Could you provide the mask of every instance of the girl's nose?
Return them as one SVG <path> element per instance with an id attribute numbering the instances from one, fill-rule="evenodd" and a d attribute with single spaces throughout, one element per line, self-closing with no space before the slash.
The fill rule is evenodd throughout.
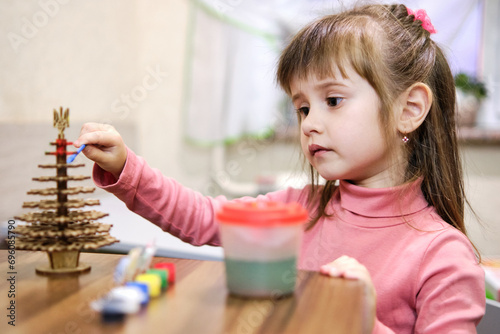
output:
<path id="1" fill-rule="evenodd" d="M 317 111 L 313 111 L 311 107 L 308 114 L 308 115 L 302 119 L 301 124 L 301 129 L 304 135 L 308 136 L 312 134 L 313 133 L 321 133 L 322 131 L 323 125 L 320 118 L 320 113 Z"/>

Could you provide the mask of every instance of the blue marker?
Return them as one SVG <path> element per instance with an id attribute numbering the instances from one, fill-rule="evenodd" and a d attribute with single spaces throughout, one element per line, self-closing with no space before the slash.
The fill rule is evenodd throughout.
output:
<path id="1" fill-rule="evenodd" d="M 78 154 L 86 147 L 86 144 L 84 144 L 77 150 L 78 151 L 67 158 L 67 163 L 72 163 L 75 159 Z"/>

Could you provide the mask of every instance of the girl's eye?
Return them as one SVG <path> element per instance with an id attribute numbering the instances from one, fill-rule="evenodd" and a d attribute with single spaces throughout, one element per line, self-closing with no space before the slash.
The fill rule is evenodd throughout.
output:
<path id="1" fill-rule="evenodd" d="M 330 97 L 326 99 L 328 106 L 332 107 L 336 107 L 343 99 L 344 98 L 336 97 Z"/>
<path id="2" fill-rule="evenodd" d="M 297 108 L 297 113 L 301 116 L 307 116 L 309 112 L 309 107 L 302 107 L 298 109 Z"/>

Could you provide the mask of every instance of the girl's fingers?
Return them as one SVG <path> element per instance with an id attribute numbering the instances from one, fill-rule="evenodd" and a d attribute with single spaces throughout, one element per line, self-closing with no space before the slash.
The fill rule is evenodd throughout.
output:
<path id="1" fill-rule="evenodd" d="M 320 273 L 333 277 L 343 277 L 349 279 L 369 279 L 369 274 L 365 267 L 359 263 L 356 259 L 346 256 L 342 256 L 334 261 L 321 267 L 320 268 Z"/>
<path id="2" fill-rule="evenodd" d="M 99 148 L 95 146 L 87 144 L 85 148 L 82 152 L 88 159 L 102 163 L 106 158 L 106 153 L 102 150 Z"/>
<path id="3" fill-rule="evenodd" d="M 114 127 L 108 124 L 98 123 L 88 122 L 90 123 L 85 123 L 82 127 L 80 133 L 80 135 L 82 135 L 89 132 L 100 131 L 107 131 L 111 129 L 114 129 Z"/>
<path id="4" fill-rule="evenodd" d="M 370 275 L 366 267 L 359 263 L 356 259 L 345 256 L 341 256 L 336 260 L 320 267 L 320 273 L 333 277 L 341 277 L 348 279 L 358 280 L 364 284 L 364 298 L 365 302 L 364 307 L 364 315 L 365 323 L 368 324 L 367 329 L 367 333 L 371 333 L 376 314 L 376 291 Z"/>
<path id="5" fill-rule="evenodd" d="M 366 275 L 367 273 L 361 268 L 352 268 L 344 271 L 343 276 L 343 277 L 347 279 L 358 280 L 365 280 L 367 279 Z"/>
<path id="6" fill-rule="evenodd" d="M 93 123 L 87 123 L 82 126 L 80 133 L 80 137 L 73 143 L 75 147 L 80 147 L 84 144 L 88 145 L 81 151 L 86 157 L 93 161 L 102 168 L 102 169 L 111 173 L 118 179 L 119 176 L 124 166 L 127 156 L 127 149 L 120 135 L 113 126 L 105 124 Z"/>
<path id="7" fill-rule="evenodd" d="M 117 139 L 115 135 L 109 132 L 105 131 L 94 131 L 96 132 L 91 132 L 81 135 L 74 144 L 80 146 L 83 144 L 91 145 L 95 145 L 104 147 L 117 146 Z"/>
<path id="8" fill-rule="evenodd" d="M 92 123 L 87 123 L 82 126 L 79 138 L 73 143 L 75 147 L 79 147 L 84 144 L 104 146 L 105 147 L 115 146 L 120 144 L 121 138 L 118 132 L 111 126 L 106 124 Z"/>
<path id="9" fill-rule="evenodd" d="M 330 267 L 327 272 L 328 275 L 332 277 L 341 277 L 343 273 L 343 272 L 339 270 L 335 267 Z"/>
<path id="10" fill-rule="evenodd" d="M 323 274 L 328 275 L 329 273 L 330 267 L 327 263 L 327 265 L 324 265 L 320 267 L 320 273 Z"/>

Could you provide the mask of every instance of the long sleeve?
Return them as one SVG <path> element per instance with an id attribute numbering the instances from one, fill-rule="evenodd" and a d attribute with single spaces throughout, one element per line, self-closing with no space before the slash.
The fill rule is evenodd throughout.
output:
<path id="1" fill-rule="evenodd" d="M 418 315 L 415 327 L 415 333 L 475 333 L 476 327 L 483 315 L 485 307 L 484 278 L 484 272 L 481 268 L 471 249 L 469 241 L 457 231 L 453 233 L 439 233 L 427 249 L 419 268 L 419 291 L 415 291 L 418 297 L 416 307 Z"/>
<path id="2" fill-rule="evenodd" d="M 132 151 L 128 150 L 127 160 L 118 181 L 109 173 L 101 169 L 98 165 L 94 165 L 93 178 L 96 185 L 113 194 L 123 201 L 129 209 L 155 224 L 165 231 L 188 243 L 195 245 L 207 245 L 220 246 L 218 227 L 215 221 L 215 212 L 227 199 L 221 196 L 216 198 L 207 197 L 197 192 L 182 186 L 171 178 L 163 176 L 159 170 L 149 167 L 143 158 L 139 157 Z"/>
<path id="3" fill-rule="evenodd" d="M 213 197 L 204 196 L 200 193 L 183 186 L 173 179 L 166 177 L 158 170 L 148 166 L 144 159 L 138 156 L 128 148 L 127 160 L 118 181 L 109 173 L 101 169 L 98 165 L 94 165 L 93 176 L 94 181 L 97 186 L 113 194 L 125 203 L 128 208 L 161 228 L 162 230 L 171 234 L 186 242 L 196 246 L 203 245 L 221 246 L 215 214 L 222 205 L 229 200 L 223 196 Z M 290 189 L 269 193 L 258 197 L 258 199 L 288 202 L 297 200 L 294 196 L 301 193 Z M 245 197 L 237 200 L 255 200 L 250 197 Z"/>
<path id="4" fill-rule="evenodd" d="M 414 333 L 438 334 L 443 333 L 475 333 L 477 325 L 483 316 L 485 305 L 484 282 L 484 273 L 471 252 L 469 242 L 458 232 L 453 233 L 439 233 L 426 251 L 418 269 L 419 274 L 412 292 L 416 297 L 416 322 L 414 328 Z M 372 334 L 387 334 L 396 333 L 377 319 Z"/>

